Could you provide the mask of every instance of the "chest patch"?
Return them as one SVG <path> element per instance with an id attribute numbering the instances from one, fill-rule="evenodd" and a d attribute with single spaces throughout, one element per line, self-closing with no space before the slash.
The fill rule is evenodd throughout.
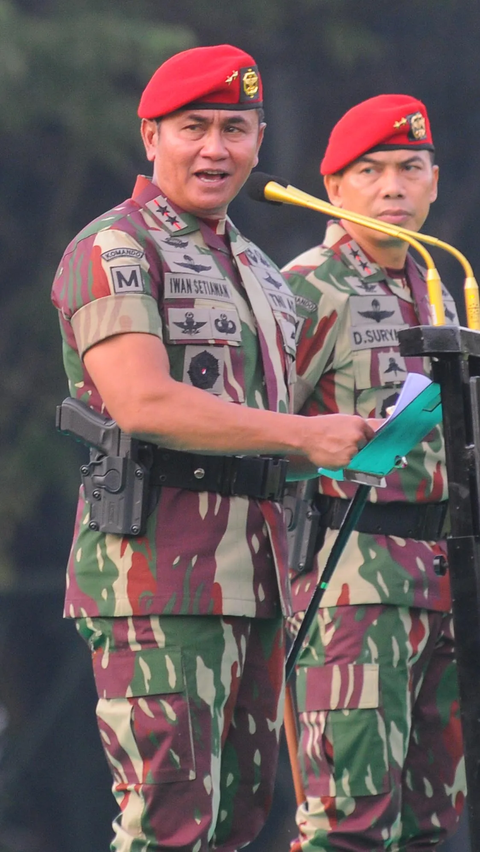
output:
<path id="1" fill-rule="evenodd" d="M 379 376 L 381 384 L 403 382 L 407 374 L 407 367 L 404 359 L 397 351 L 392 350 L 385 352 L 378 353 Z"/>
<path id="2" fill-rule="evenodd" d="M 185 342 L 189 340 L 208 341 L 222 340 L 237 343 L 241 342 L 241 332 L 240 321 L 236 310 L 227 310 L 211 308 L 196 308 L 183 309 L 171 307 L 167 309 L 167 325 L 170 342 Z"/>
<path id="3" fill-rule="evenodd" d="M 127 265 L 123 266 L 110 266 L 110 272 L 112 279 L 113 287 L 115 294 L 122 295 L 130 293 L 140 293 L 144 292 L 144 286 L 142 278 L 142 271 L 140 265 Z"/>
<path id="4" fill-rule="evenodd" d="M 286 293 L 279 293 L 266 290 L 266 295 L 273 310 L 283 312 L 289 315 L 293 321 L 296 317 L 295 299 Z"/>
<path id="5" fill-rule="evenodd" d="M 380 326 L 376 325 L 372 326 L 365 325 L 350 329 L 351 347 L 353 351 L 383 347 L 393 346 L 398 347 L 398 330 L 407 326 L 403 324 L 398 326 L 384 325 Z"/>
<path id="6" fill-rule="evenodd" d="M 390 325 L 403 325 L 404 321 L 400 309 L 397 298 L 394 296 L 382 295 L 384 296 L 376 296 L 371 299 L 357 296 L 352 296 L 350 300 L 350 310 L 352 327 L 364 325 L 376 325 L 380 326 L 388 323 Z"/>
<path id="7" fill-rule="evenodd" d="M 377 392 L 376 406 L 375 413 L 375 417 L 385 419 L 388 415 L 388 409 L 394 406 L 399 396 L 399 391 L 393 389 L 389 390 L 384 389 Z"/>
<path id="8" fill-rule="evenodd" d="M 183 381 L 185 383 L 214 394 L 222 394 L 224 386 L 224 354 L 222 348 L 209 347 L 201 348 L 197 346 L 186 346 Z"/>
<path id="9" fill-rule="evenodd" d="M 211 279 L 198 276 L 185 275 L 170 273 L 164 273 L 164 297 L 167 301 L 168 299 L 191 298 L 210 298 L 217 301 L 233 302 L 232 290 L 230 283 L 226 280 Z"/>

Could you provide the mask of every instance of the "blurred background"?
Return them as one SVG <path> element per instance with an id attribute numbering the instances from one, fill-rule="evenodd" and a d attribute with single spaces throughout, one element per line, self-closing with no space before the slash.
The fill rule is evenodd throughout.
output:
<path id="1" fill-rule="evenodd" d="M 331 127 L 350 105 L 384 92 L 408 93 L 424 100 L 429 111 L 440 169 L 440 193 L 428 220 L 428 231 L 462 250 L 480 275 L 478 216 L 480 209 L 480 4 L 475 0 L 297 0 L 183 1 L 135 0 L 0 0 L 0 362 L 2 366 L 0 417 L 0 852 L 107 852 L 115 806 L 94 720 L 95 698 L 87 650 L 62 615 L 64 572 L 72 531 L 82 449 L 54 431 L 54 407 L 66 395 L 56 314 L 50 303 L 51 282 L 64 247 L 83 224 L 130 195 L 137 173 L 149 173 L 139 139 L 136 112 L 140 91 L 158 65 L 174 52 L 196 45 L 230 42 L 254 54 L 264 79 L 267 130 L 259 167 L 325 199 L 318 168 Z M 280 265 L 322 238 L 326 218 L 310 210 L 256 204 L 242 192 L 229 211 L 236 224 Z M 262 835 L 249 849 L 265 852 L 287 850 L 294 833 L 294 802 L 287 756 L 283 748 L 272 817 Z M 463 324 L 462 270 L 448 254 L 435 252 L 438 268 L 456 299 Z M 443 850 L 469 852 L 465 824 Z"/>

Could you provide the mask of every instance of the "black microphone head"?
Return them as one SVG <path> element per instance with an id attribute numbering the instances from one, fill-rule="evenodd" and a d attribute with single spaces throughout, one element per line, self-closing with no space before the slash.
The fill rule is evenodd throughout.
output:
<path id="1" fill-rule="evenodd" d="M 258 171 L 253 171 L 247 181 L 245 185 L 248 196 L 254 200 L 268 203 L 276 205 L 281 205 L 283 202 L 271 200 L 265 197 L 264 191 L 267 184 L 271 181 L 273 181 L 284 187 L 288 187 L 288 182 L 281 178 Z"/>

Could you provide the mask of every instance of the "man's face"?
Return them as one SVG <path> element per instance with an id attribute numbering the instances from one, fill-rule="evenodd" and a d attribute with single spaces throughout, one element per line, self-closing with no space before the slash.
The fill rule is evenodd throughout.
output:
<path id="1" fill-rule="evenodd" d="M 180 111 L 165 117 L 158 123 L 143 119 L 141 131 L 148 159 L 154 162 L 154 181 L 170 199 L 185 211 L 204 218 L 217 218 L 225 215 L 228 204 L 237 194 L 258 161 L 258 153 L 263 137 L 265 124 L 260 124 L 257 110 L 235 110 L 196 109 Z"/>
<path id="2" fill-rule="evenodd" d="M 437 197 L 438 167 L 432 164 L 430 153 L 424 150 L 401 149 L 367 154 L 352 164 L 340 175 L 329 175 L 325 177 L 325 184 L 331 203 L 339 207 L 415 231 L 419 230 L 427 217 L 430 205 Z M 392 239 L 375 231 L 375 236 L 379 240 Z"/>

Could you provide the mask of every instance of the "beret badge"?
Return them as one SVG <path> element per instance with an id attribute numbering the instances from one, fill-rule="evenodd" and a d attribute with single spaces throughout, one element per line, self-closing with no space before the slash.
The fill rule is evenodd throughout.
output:
<path id="1" fill-rule="evenodd" d="M 423 114 L 419 111 L 418 111 L 407 116 L 407 120 L 410 126 L 409 134 L 409 138 L 416 141 L 420 141 L 427 138 L 427 132 L 425 118 Z"/>
<path id="2" fill-rule="evenodd" d="M 255 66 L 241 69 L 241 76 L 242 94 L 246 100 L 252 99 L 257 96 L 259 89 L 259 77 Z"/>

